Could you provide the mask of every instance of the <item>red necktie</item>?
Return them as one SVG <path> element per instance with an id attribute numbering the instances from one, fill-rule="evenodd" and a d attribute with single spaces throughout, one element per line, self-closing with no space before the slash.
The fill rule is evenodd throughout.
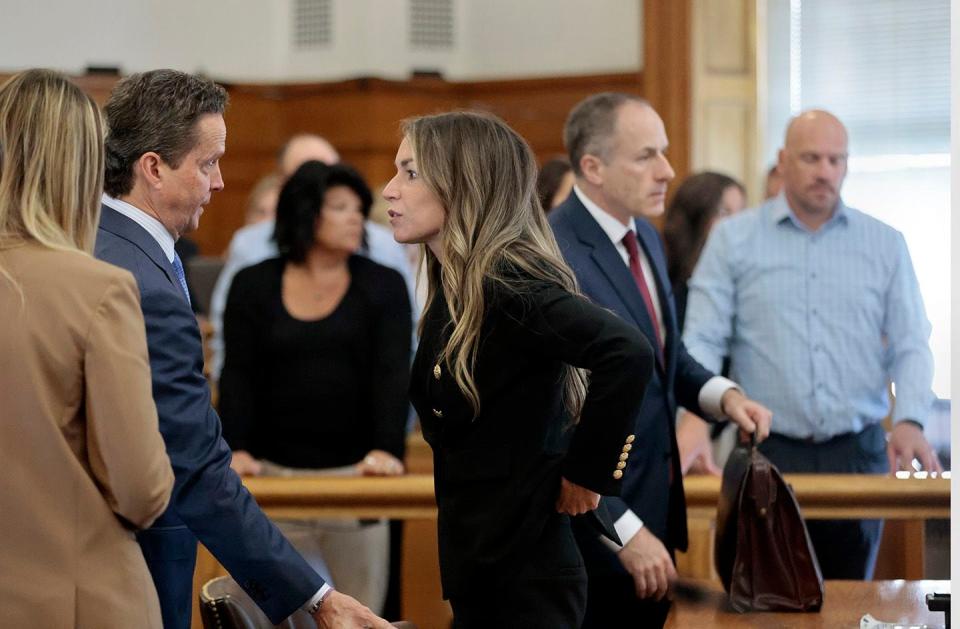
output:
<path id="1" fill-rule="evenodd" d="M 657 344 L 658 354 L 662 362 L 663 342 L 660 335 L 659 324 L 652 298 L 649 288 L 643 274 L 640 263 L 638 242 L 636 235 L 633 230 L 629 230 L 622 241 L 627 248 L 629 259 L 629 267 L 642 297 L 652 324 Z"/>

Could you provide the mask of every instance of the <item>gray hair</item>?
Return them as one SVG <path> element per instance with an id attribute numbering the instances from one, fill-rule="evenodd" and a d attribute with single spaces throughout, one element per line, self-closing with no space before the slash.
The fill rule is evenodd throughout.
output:
<path id="1" fill-rule="evenodd" d="M 129 193 L 133 186 L 133 166 L 144 153 L 155 152 L 172 168 L 176 168 L 196 144 L 196 121 L 205 114 L 222 114 L 226 109 L 228 96 L 224 88 L 210 80 L 173 70 L 165 69 L 131 75 L 117 83 L 104 108 L 107 123 L 105 185 L 104 190 L 113 197 Z"/>
<path id="2" fill-rule="evenodd" d="M 621 106 L 629 102 L 635 102 L 649 106 L 649 102 L 639 96 L 623 93 L 605 92 L 592 95 L 578 103 L 571 111 L 567 118 L 564 128 L 564 144 L 568 152 L 571 166 L 576 176 L 582 176 L 580 161 L 584 155 L 591 154 L 606 159 L 609 153 L 617 119 L 617 112 Z"/>

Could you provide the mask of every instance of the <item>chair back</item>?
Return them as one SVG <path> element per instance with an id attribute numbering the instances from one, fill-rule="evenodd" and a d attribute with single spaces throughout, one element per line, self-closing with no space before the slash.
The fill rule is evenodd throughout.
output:
<path id="1" fill-rule="evenodd" d="M 299 610 L 275 627 L 243 589 L 228 575 L 209 580 L 202 588 L 199 596 L 201 617 L 204 629 L 276 629 L 317 629 L 316 624 L 306 612 Z"/>
<path id="2" fill-rule="evenodd" d="M 208 581 L 201 589 L 199 597 L 201 617 L 204 629 L 318 629 L 311 615 L 299 609 L 278 625 L 274 626 L 266 616 L 240 586 L 230 576 L 221 576 Z M 399 621 L 390 624 L 397 629 L 417 629 L 416 624 L 406 621 Z"/>

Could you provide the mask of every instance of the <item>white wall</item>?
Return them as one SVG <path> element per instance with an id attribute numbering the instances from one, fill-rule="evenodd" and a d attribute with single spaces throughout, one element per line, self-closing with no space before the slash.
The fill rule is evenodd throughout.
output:
<path id="1" fill-rule="evenodd" d="M 451 80 L 636 71 L 641 68 L 641 0 L 454 0 L 456 43 L 451 50 L 411 50 L 408 33 L 408 3 L 403 0 L 333 0 L 333 45 L 321 50 L 296 51 L 291 44 L 293 0 L 230 0 L 224 3 L 207 0 L 0 0 L 0 72 L 40 66 L 81 74 L 88 65 L 118 66 L 126 73 L 160 67 L 203 72 L 222 81 L 268 82 L 333 80 L 361 76 L 404 79 L 415 69 L 439 70 Z"/>
<path id="2" fill-rule="evenodd" d="M 641 2 L 630 0 L 467 0 L 464 4 L 464 47 L 470 53 L 462 58 L 460 66 L 450 69 L 459 78 L 481 79 L 506 76 L 579 74 L 635 71 L 640 68 L 641 52 Z"/>

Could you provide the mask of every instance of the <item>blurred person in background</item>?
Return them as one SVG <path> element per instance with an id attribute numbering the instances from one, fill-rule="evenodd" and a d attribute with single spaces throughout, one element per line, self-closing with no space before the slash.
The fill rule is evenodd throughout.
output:
<path id="1" fill-rule="evenodd" d="M 685 318 L 687 298 L 687 284 L 710 231 L 719 219 L 741 212 L 746 204 L 745 188 L 741 183 L 724 174 L 707 171 L 688 176 L 677 189 L 666 212 L 663 234 L 668 263 L 667 267 L 675 301 L 678 325 L 682 333 Z M 710 424 L 689 411 L 681 408 L 678 412 L 677 437 L 682 473 L 706 473 L 719 475 L 721 470 L 716 461 L 723 462 L 734 443 L 736 430 L 725 423 Z M 726 433 L 721 447 L 724 454 L 714 453 L 714 440 L 719 438 L 726 428 Z M 726 363 L 720 373 L 727 376 L 728 370 Z"/>
<path id="2" fill-rule="evenodd" d="M 232 280 L 238 271 L 269 258 L 276 257 L 278 253 L 273 235 L 274 223 L 271 219 L 242 227 L 233 235 L 228 249 L 226 262 L 217 280 L 211 297 L 210 316 L 213 332 L 210 347 L 212 352 L 211 373 L 215 381 L 219 379 L 223 363 L 223 314 Z M 415 303 L 415 276 L 404 248 L 394 240 L 389 229 L 367 220 L 365 241 L 358 253 L 378 263 L 398 271 L 404 278 L 411 303 Z M 340 156 L 331 143 L 318 135 L 302 133 L 293 136 L 284 144 L 277 156 L 277 172 L 282 180 L 287 180 L 304 161 L 315 160 L 330 165 L 340 162 Z"/>
<path id="3" fill-rule="evenodd" d="M 245 225 L 253 225 L 257 223 L 274 220 L 276 212 L 276 207 L 281 186 L 283 182 L 278 174 L 270 173 L 257 181 L 249 195 L 245 215 Z"/>
<path id="4" fill-rule="evenodd" d="M 840 193 L 847 172 L 848 138 L 843 122 L 827 111 L 810 109 L 791 119 L 777 162 L 783 180 L 783 193 L 718 224 L 710 235 L 691 278 L 684 338 L 691 355 L 714 369 L 729 355 L 731 374 L 774 411 L 777 429 L 759 448 L 783 473 L 874 474 L 913 468 L 915 458 L 928 472 L 941 472 L 941 465 L 922 431 L 933 406 L 933 359 L 929 345 L 930 325 L 904 236 L 890 226 L 844 203 Z M 807 525 L 825 579 L 871 580 L 882 533 L 882 520 L 808 520 Z M 891 411 L 888 384 L 892 381 L 897 389 L 889 436 L 881 423 Z"/>
<path id="5" fill-rule="evenodd" d="M 568 158 L 564 156 L 557 156 L 545 162 L 540 169 L 537 178 L 537 194 L 544 212 L 548 213 L 551 209 L 564 201 L 570 193 L 574 184 L 574 176 Z"/>
<path id="6" fill-rule="evenodd" d="M 327 166 L 318 161 L 307 161 L 295 171 L 280 190 L 274 234 L 279 255 L 239 271 L 232 283 L 224 316 L 225 361 L 220 383 L 220 410 L 225 438 L 234 451 L 232 466 L 239 474 L 283 475 L 329 473 L 375 475 L 403 474 L 410 347 L 410 304 L 401 274 L 355 253 L 361 246 L 373 195 L 358 172 L 344 164 Z M 277 519 L 277 526 L 320 573 L 326 564 L 335 586 L 380 614 L 387 588 L 389 535 L 386 521 Z"/>

